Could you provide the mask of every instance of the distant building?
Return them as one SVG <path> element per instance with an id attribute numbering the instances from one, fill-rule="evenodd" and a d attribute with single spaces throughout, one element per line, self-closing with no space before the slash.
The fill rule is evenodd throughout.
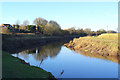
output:
<path id="1" fill-rule="evenodd" d="M 1 24 L 0 27 L 0 33 L 10 33 L 10 30 L 13 29 L 13 26 L 9 24 Z"/>
<path id="2" fill-rule="evenodd" d="M 9 24 L 2 24 L 1 23 L 0 28 L 12 29 L 13 29 L 13 26 Z"/>

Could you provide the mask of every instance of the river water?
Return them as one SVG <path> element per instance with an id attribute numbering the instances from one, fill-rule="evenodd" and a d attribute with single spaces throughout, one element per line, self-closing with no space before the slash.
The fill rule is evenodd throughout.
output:
<path id="1" fill-rule="evenodd" d="M 47 71 L 52 73 L 56 78 L 118 78 L 118 63 L 116 63 L 112 61 L 105 59 L 98 58 L 89 56 L 86 56 L 69 49 L 62 45 L 65 43 L 57 42 L 53 42 L 55 43 L 50 43 L 43 46 L 22 51 L 21 52 L 12 54 L 12 56 L 17 57 L 23 60 L 28 63 L 32 66 L 36 66 L 41 68 Z"/>

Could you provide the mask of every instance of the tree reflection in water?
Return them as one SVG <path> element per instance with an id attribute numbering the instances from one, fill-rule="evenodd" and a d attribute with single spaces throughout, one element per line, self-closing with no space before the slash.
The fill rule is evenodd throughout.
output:
<path id="1" fill-rule="evenodd" d="M 74 78 L 84 78 L 80 76 L 85 76 L 89 78 L 90 77 L 107 77 L 107 78 L 112 76 L 113 77 L 117 75 L 116 71 L 117 72 L 118 71 L 116 67 L 117 67 L 117 63 L 110 62 L 112 61 L 117 62 L 117 57 L 104 56 L 97 54 L 95 54 L 83 53 L 76 50 L 74 51 L 69 49 L 65 47 L 63 47 L 63 44 L 66 42 L 53 42 L 55 43 L 50 43 L 40 47 L 38 47 L 31 49 L 25 50 L 21 52 L 18 54 L 13 54 L 13 56 L 15 56 L 23 60 L 28 63 L 32 66 L 40 67 L 45 70 L 52 73 L 56 78 L 69 78 L 67 77 Z M 99 58 L 101 59 L 96 59 Z M 77 75 L 75 74 L 78 73 Z M 102 73 L 104 74 L 101 74 Z"/>
<path id="2" fill-rule="evenodd" d="M 62 41 L 64 42 L 57 41 L 59 42 L 54 42 L 47 44 L 46 45 L 35 48 L 30 49 L 22 51 L 23 52 L 19 52 L 19 54 L 16 54 L 17 57 L 22 56 L 22 58 L 25 58 L 23 59 L 28 60 L 30 55 L 33 56 L 36 61 L 40 61 L 39 67 L 41 65 L 47 57 L 53 58 L 58 55 L 61 49 L 61 46 L 66 42 Z M 80 53 L 82 55 L 91 57 L 103 59 L 108 60 L 119 63 L 120 65 L 120 56 L 103 56 L 99 54 L 92 54 L 85 52 L 84 52 L 77 50 L 73 50 L 76 51 L 78 53 Z M 118 50 L 118 53 L 120 53 L 120 50 Z M 72 50 L 74 49 L 68 48 Z"/>
<path id="3" fill-rule="evenodd" d="M 37 60 L 41 60 L 42 61 L 47 57 L 53 58 L 53 57 L 57 56 L 60 50 L 61 50 L 61 46 L 63 46 L 59 43 L 54 43 L 52 44 L 48 44 L 44 46 L 40 47 L 36 50 L 39 50 L 37 51 L 38 53 L 37 54 L 33 54 L 34 58 Z"/>
<path id="4" fill-rule="evenodd" d="M 37 48 L 30 49 L 26 50 L 23 51 L 18 54 L 16 54 L 17 57 L 21 56 L 26 60 L 28 60 L 30 55 L 32 55 L 36 61 L 40 61 L 39 67 L 41 64 L 42 64 L 46 57 L 47 58 L 48 57 L 53 58 L 58 55 L 61 49 L 61 46 L 65 43 L 63 42 L 53 42 L 55 43 L 50 43 L 43 46 L 41 46 Z"/>

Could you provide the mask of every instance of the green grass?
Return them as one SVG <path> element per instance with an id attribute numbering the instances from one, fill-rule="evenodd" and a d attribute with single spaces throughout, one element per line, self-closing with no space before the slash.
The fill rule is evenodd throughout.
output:
<path id="1" fill-rule="evenodd" d="M 21 63 L 21 60 L 12 56 L 8 53 L 6 52 L 2 52 L 2 63 L 3 61 L 2 66 L 2 72 L 3 78 L 43 78 L 47 80 L 48 80 L 49 77 L 50 79 L 51 73 L 47 72 L 42 69 L 38 67 L 31 66 L 24 64 Z"/>

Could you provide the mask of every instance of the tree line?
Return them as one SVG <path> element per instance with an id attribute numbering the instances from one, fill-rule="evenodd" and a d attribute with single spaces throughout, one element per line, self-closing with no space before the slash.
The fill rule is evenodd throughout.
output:
<path id="1" fill-rule="evenodd" d="M 91 29 L 89 28 L 83 29 L 81 28 L 75 29 L 75 27 L 73 27 L 66 29 L 61 29 L 60 25 L 55 21 L 52 20 L 48 21 L 46 19 L 38 17 L 39 18 L 37 18 L 33 21 L 34 25 L 29 25 L 29 21 L 27 20 L 23 21 L 23 23 L 21 26 L 19 21 L 16 21 L 16 25 L 12 26 L 17 28 L 13 29 L 19 32 L 25 33 L 29 32 L 34 33 L 36 33 L 48 36 L 58 36 L 69 35 L 67 36 L 72 35 L 76 35 L 80 36 L 78 35 L 83 36 L 94 36 L 99 35 L 103 33 L 115 33 L 117 32 L 113 30 L 109 30 L 107 31 L 103 29 L 100 29 L 96 31 L 91 31 Z"/>

